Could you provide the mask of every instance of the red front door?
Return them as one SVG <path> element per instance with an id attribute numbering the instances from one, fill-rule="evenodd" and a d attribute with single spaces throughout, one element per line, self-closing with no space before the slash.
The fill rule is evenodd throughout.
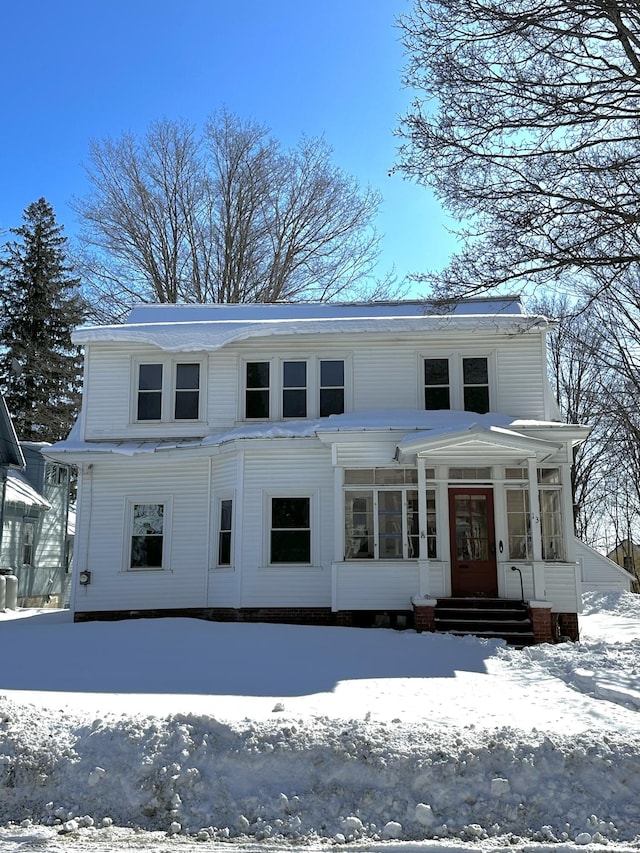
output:
<path id="1" fill-rule="evenodd" d="M 495 536 L 493 498 L 493 491 L 489 488 L 449 488 L 449 497 L 451 561 L 452 596 L 497 596 L 497 570 L 495 550 Z"/>

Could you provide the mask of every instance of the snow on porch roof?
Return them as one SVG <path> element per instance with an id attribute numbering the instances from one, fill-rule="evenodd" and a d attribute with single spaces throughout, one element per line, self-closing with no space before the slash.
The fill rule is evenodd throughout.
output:
<path id="1" fill-rule="evenodd" d="M 218 447 L 240 440 L 289 439 L 317 438 L 326 443 L 355 439 L 364 432 L 382 438 L 385 433 L 395 433 L 395 442 L 401 447 L 417 439 L 424 441 L 426 436 L 438 436 L 451 435 L 478 427 L 488 430 L 502 429 L 506 436 L 510 430 L 516 432 L 539 428 L 546 430 L 551 429 L 563 439 L 567 430 L 572 436 L 575 426 L 556 422 L 520 420 L 498 413 L 477 414 L 469 412 L 444 410 L 434 411 L 411 409 L 392 410 L 381 409 L 334 415 L 324 418 L 248 424 L 200 438 L 170 440 L 164 439 L 145 441 L 117 440 L 113 441 L 99 440 L 84 441 L 81 437 L 81 429 L 78 421 L 66 440 L 56 443 L 47 449 L 47 455 L 56 458 L 61 454 L 72 454 L 92 452 L 128 455 Z M 536 447 L 548 446 L 548 442 L 536 442 Z"/>
<path id="2" fill-rule="evenodd" d="M 152 344 L 166 351 L 216 350 L 234 341 L 274 335 L 371 332 L 380 331 L 422 331 L 439 328 L 472 330 L 478 328 L 490 328 L 523 331 L 534 328 L 548 328 L 549 320 L 537 315 L 527 315 L 518 296 L 499 299 L 473 299 L 450 303 L 419 301 L 357 303 L 296 303 L 197 305 L 141 305 L 133 308 L 124 324 L 78 328 L 73 335 L 74 342 L 81 344 L 97 341 L 129 341 Z"/>

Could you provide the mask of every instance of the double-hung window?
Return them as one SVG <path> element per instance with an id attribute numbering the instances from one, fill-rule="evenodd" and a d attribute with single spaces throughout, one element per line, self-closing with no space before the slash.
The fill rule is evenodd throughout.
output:
<path id="1" fill-rule="evenodd" d="M 164 365 L 160 363 L 143 363 L 138 365 L 137 417 L 138 421 L 161 420 L 162 414 L 163 381 Z"/>
<path id="2" fill-rule="evenodd" d="M 127 570 L 160 570 L 166 567 L 168 508 L 167 502 L 147 503 L 132 501 L 128 501 L 128 528 L 129 532 L 127 554 Z"/>
<path id="3" fill-rule="evenodd" d="M 487 358 L 482 357 L 462 358 L 463 386 L 463 400 L 464 410 L 483 414 L 488 412 L 490 407 L 489 394 L 489 383 L 488 362 Z"/>
<path id="4" fill-rule="evenodd" d="M 452 356 L 424 357 L 422 383 L 424 407 L 427 410 L 443 410 L 450 409 L 470 411 L 482 414 L 490 411 L 490 358 L 483 356 L 466 357 Z"/>
<path id="5" fill-rule="evenodd" d="M 424 361 L 424 366 L 425 410 L 431 410 L 450 409 L 450 393 L 449 360 L 446 358 L 426 358 Z"/>
<path id="6" fill-rule="evenodd" d="M 307 361 L 284 361 L 282 365 L 282 418 L 307 418 Z"/>
<path id="7" fill-rule="evenodd" d="M 311 356 L 306 358 L 285 358 L 245 362 L 244 367 L 244 411 L 241 416 L 248 420 L 279 420 L 324 417 L 345 412 L 347 391 L 345 359 L 322 359 Z"/>
<path id="8" fill-rule="evenodd" d="M 245 414 L 247 419 L 268 419 L 270 415 L 270 382 L 271 366 L 269 361 L 262 361 L 258 362 L 246 362 Z"/>
<path id="9" fill-rule="evenodd" d="M 169 420 L 178 421 L 199 419 L 201 407 L 201 362 L 174 362 L 166 360 L 155 362 L 143 362 L 137 364 L 137 379 L 135 419 L 140 422 Z"/>
<path id="10" fill-rule="evenodd" d="M 334 414 L 342 414 L 345 410 L 345 365 L 344 360 L 320 360 L 320 369 L 319 408 L 319 416 L 324 417 Z"/>
<path id="11" fill-rule="evenodd" d="M 410 559 L 419 557 L 419 530 L 417 470 L 410 468 L 378 468 L 374 469 L 345 469 L 345 559 Z M 429 518 L 432 539 L 429 547 L 435 550 L 435 495 L 433 495 L 431 506 L 433 511 Z"/>
<path id="12" fill-rule="evenodd" d="M 270 524 L 269 563 L 274 564 L 311 564 L 311 499 L 307 497 L 271 497 Z"/>
<path id="13" fill-rule="evenodd" d="M 233 503 L 232 499 L 223 499 L 219 501 L 219 519 L 218 540 L 217 565 L 221 567 L 227 567 L 232 565 L 232 533 L 233 511 Z"/>

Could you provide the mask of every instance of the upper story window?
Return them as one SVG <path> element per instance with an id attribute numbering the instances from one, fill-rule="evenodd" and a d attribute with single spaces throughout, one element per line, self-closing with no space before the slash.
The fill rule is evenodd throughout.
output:
<path id="1" fill-rule="evenodd" d="M 154 362 L 142 362 L 137 364 L 137 379 L 135 413 L 135 421 L 187 420 L 199 420 L 201 416 L 201 382 L 202 366 L 200 362 L 173 362 L 169 360 Z"/>
<path id="2" fill-rule="evenodd" d="M 450 403 L 450 394 L 449 361 L 447 358 L 427 358 L 424 360 L 425 410 L 434 410 L 447 409 L 451 408 Z"/>
<path id="3" fill-rule="evenodd" d="M 491 359 L 487 357 L 465 357 L 443 356 L 441 357 L 424 357 L 423 362 L 423 383 L 424 405 L 426 410 L 436 410 L 449 409 L 470 411 L 482 414 L 490 411 L 491 395 Z"/>
<path id="4" fill-rule="evenodd" d="M 270 361 L 248 362 L 246 368 L 245 411 L 247 419 L 268 419 L 270 415 Z"/>
<path id="5" fill-rule="evenodd" d="M 199 414 L 200 363 L 177 363 L 176 368 L 174 415 L 176 420 L 198 420 Z"/>
<path id="6" fill-rule="evenodd" d="M 320 379 L 319 412 L 320 417 L 325 417 L 334 414 L 342 414 L 345 410 L 345 366 L 343 360 L 320 360 Z"/>
<path id="7" fill-rule="evenodd" d="M 315 417 L 323 417 L 344 412 L 346 407 L 346 371 L 344 359 L 319 359 L 311 357 L 306 359 L 278 359 L 245 362 L 244 371 L 244 416 L 247 420 L 258 419 L 281 419 Z"/>
<path id="8" fill-rule="evenodd" d="M 284 361 L 282 365 L 282 418 L 305 418 L 307 414 L 307 361 Z"/>
<path id="9" fill-rule="evenodd" d="M 162 416 L 163 363 L 145 363 L 138 366 L 138 376 L 137 420 L 160 420 Z"/>
<path id="10" fill-rule="evenodd" d="M 463 394 L 464 410 L 482 414 L 489 411 L 489 386 L 488 363 L 487 358 L 474 357 L 474 358 L 462 358 L 463 378 Z"/>

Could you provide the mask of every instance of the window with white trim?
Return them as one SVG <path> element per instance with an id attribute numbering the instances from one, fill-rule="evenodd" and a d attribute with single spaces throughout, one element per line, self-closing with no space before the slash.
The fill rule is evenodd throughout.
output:
<path id="1" fill-rule="evenodd" d="M 425 410 L 442 410 L 449 409 L 470 411 L 482 414 L 490 411 L 491 399 L 491 388 L 492 358 L 485 356 L 464 356 L 443 355 L 437 356 L 422 357 L 422 387 L 423 402 Z"/>
<path id="2" fill-rule="evenodd" d="M 137 362 L 135 369 L 135 383 L 136 390 L 133 419 L 138 422 L 161 421 L 196 421 L 201 419 L 201 389 L 202 363 L 198 361 L 184 362 L 165 359 L 161 361 L 149 362 Z"/>
<path id="3" fill-rule="evenodd" d="M 286 358 L 244 362 L 244 410 L 240 416 L 248 420 L 293 419 L 312 417 L 326 417 L 333 414 L 342 414 L 346 409 L 347 388 L 346 379 L 347 373 L 345 359 L 321 359 L 313 356 L 306 358 Z"/>
<path id="4" fill-rule="evenodd" d="M 218 537 L 217 560 L 217 566 L 222 567 L 227 567 L 232 565 L 232 544 L 233 502 L 231 498 L 226 498 L 219 501 L 219 516 Z"/>
<path id="5" fill-rule="evenodd" d="M 410 468 L 377 468 L 373 469 L 346 469 L 344 473 L 345 493 L 345 559 L 392 559 L 396 560 L 415 559 L 419 558 L 419 530 L 417 470 Z M 435 492 L 434 494 L 432 522 L 433 535 L 435 538 Z"/>
<path id="6" fill-rule="evenodd" d="M 268 419 L 270 415 L 270 384 L 271 366 L 269 361 L 262 361 L 258 362 L 247 362 L 245 368 L 245 418 L 250 419 Z"/>
<path id="7" fill-rule="evenodd" d="M 307 418 L 307 361 L 283 361 L 282 366 L 282 418 Z"/>
<path id="8" fill-rule="evenodd" d="M 34 561 L 35 537 L 35 522 L 30 520 L 25 520 L 23 523 L 22 534 L 22 564 L 26 566 L 32 566 Z"/>
<path id="9" fill-rule="evenodd" d="M 126 569 L 130 571 L 141 570 L 161 570 L 167 568 L 168 540 L 168 533 L 170 521 L 170 501 L 154 502 L 146 502 L 127 499 L 127 528 Z"/>
<path id="10" fill-rule="evenodd" d="M 465 411 L 470 411 L 481 414 L 488 412 L 490 407 L 489 390 L 489 380 L 488 359 L 484 357 L 462 358 L 463 388 L 463 407 Z"/>
<path id="11" fill-rule="evenodd" d="M 560 468 L 539 468 L 537 473 L 540 507 L 540 516 L 542 543 L 542 556 L 545 561 L 562 561 L 565 557 L 564 529 L 562 507 L 562 485 Z"/>
<path id="12" fill-rule="evenodd" d="M 311 497 L 281 496 L 270 498 L 270 525 L 269 558 L 270 564 L 311 564 Z"/>
<path id="13" fill-rule="evenodd" d="M 532 552 L 530 521 L 529 492 L 527 488 L 506 488 L 506 499 L 508 544 L 508 558 L 514 560 L 527 560 L 531 558 Z"/>
<path id="14" fill-rule="evenodd" d="M 343 359 L 338 360 L 320 360 L 319 416 L 324 417 L 334 414 L 342 414 L 345 410 L 345 364 Z"/>
<path id="15" fill-rule="evenodd" d="M 449 358 L 424 358 L 424 401 L 426 410 L 451 409 L 450 397 Z"/>

